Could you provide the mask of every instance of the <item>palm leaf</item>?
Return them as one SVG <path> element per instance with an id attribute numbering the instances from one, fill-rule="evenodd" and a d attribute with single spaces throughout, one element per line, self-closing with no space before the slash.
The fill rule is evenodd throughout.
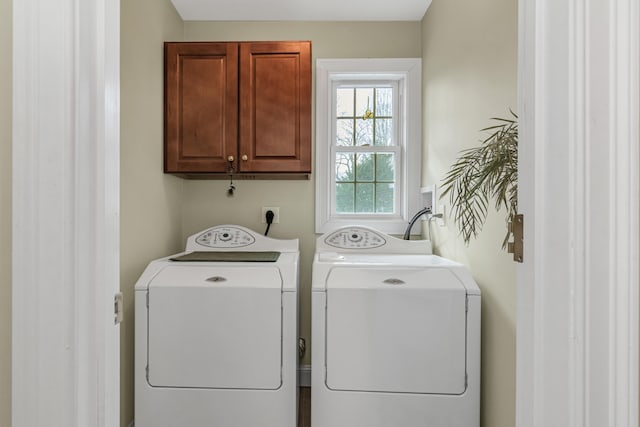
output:
<path id="1" fill-rule="evenodd" d="M 463 150 L 442 180 L 443 191 L 441 197 L 448 196 L 452 207 L 452 216 L 466 244 L 480 233 L 487 217 L 489 203 L 493 199 L 495 209 L 507 208 L 507 221 L 511 221 L 517 212 L 517 194 L 518 130 L 517 115 L 510 111 L 514 119 L 491 118 L 499 123 L 482 129 L 481 132 L 491 132 L 479 146 Z M 506 247 L 509 237 L 508 232 L 502 247 Z"/>

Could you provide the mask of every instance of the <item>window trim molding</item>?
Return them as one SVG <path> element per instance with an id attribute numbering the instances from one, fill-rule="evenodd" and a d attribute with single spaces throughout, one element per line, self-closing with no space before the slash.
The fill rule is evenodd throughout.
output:
<path id="1" fill-rule="evenodd" d="M 420 184 L 422 141 L 422 88 L 422 60 L 418 58 L 380 58 L 370 59 L 360 58 L 358 59 L 317 59 L 316 64 L 316 199 L 315 224 L 316 233 L 325 233 L 342 226 L 357 224 L 369 226 L 390 234 L 403 234 L 411 216 L 420 209 Z M 373 218 L 369 215 L 353 215 L 348 218 L 337 218 L 332 215 L 331 203 L 320 202 L 331 200 L 331 176 L 329 156 L 331 151 L 330 137 L 332 130 L 332 124 L 329 119 L 332 114 L 332 106 L 329 101 L 332 97 L 332 81 L 337 80 L 346 80 L 351 78 L 355 80 L 379 79 L 403 80 L 400 96 L 400 109 L 405 112 L 401 130 L 405 143 L 405 149 L 400 152 L 404 163 L 399 181 L 406 183 L 400 203 L 400 215 L 390 219 Z"/>

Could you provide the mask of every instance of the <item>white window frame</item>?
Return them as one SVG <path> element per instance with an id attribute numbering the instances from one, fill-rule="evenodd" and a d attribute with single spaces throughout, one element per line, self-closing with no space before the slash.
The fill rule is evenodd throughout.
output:
<path id="1" fill-rule="evenodd" d="M 421 208 L 420 180 L 422 133 L 421 83 L 422 77 L 421 58 L 377 58 L 375 59 L 318 59 L 316 65 L 316 233 L 325 233 L 342 226 L 358 224 L 372 227 L 389 234 L 403 234 L 411 217 Z M 396 171 L 397 211 L 395 215 L 383 214 L 336 214 L 335 209 L 334 183 L 335 179 L 335 151 L 333 147 L 334 124 L 332 119 L 334 115 L 333 96 L 335 82 L 353 81 L 354 84 L 381 82 L 385 80 L 397 82 L 399 87 L 398 118 L 398 131 L 399 155 L 401 168 Z"/>
<path id="2" fill-rule="evenodd" d="M 328 162 L 333 163 L 337 153 L 343 152 L 361 154 L 394 154 L 395 158 L 394 165 L 395 171 L 403 171 L 402 144 L 397 144 L 389 146 L 339 146 L 335 144 L 329 144 L 329 155 Z M 403 84 L 400 79 L 388 80 L 356 80 L 350 79 L 333 79 L 331 83 L 332 88 L 331 93 L 336 93 L 338 88 L 343 87 L 367 88 L 388 86 L 392 88 L 395 94 L 400 94 L 403 89 Z M 394 100 L 392 113 L 393 121 L 393 141 L 402 141 L 403 138 L 399 118 L 403 116 L 403 109 L 400 105 L 400 100 Z M 373 217 L 386 220 L 395 219 L 401 219 L 400 213 L 402 209 L 400 197 L 394 197 L 394 213 L 369 213 L 358 216 Z M 336 103 L 331 101 L 331 117 L 329 117 L 331 128 L 328 141 L 336 141 L 337 135 L 337 118 Z M 334 162 L 333 167 L 329 167 L 330 179 L 330 200 L 335 202 L 337 186 L 333 185 L 336 181 L 336 170 Z M 357 214 L 338 214 L 336 203 L 331 203 L 331 217 L 347 216 L 352 217 Z M 394 184 L 396 188 L 403 188 L 403 173 L 396 173 Z"/>

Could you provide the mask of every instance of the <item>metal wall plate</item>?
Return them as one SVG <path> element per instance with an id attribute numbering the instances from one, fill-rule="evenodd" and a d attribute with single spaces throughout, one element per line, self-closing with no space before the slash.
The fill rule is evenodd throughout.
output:
<path id="1" fill-rule="evenodd" d="M 508 252 L 513 253 L 514 257 L 514 261 L 522 263 L 523 261 L 523 253 L 524 239 L 523 234 L 524 222 L 524 218 L 523 214 L 519 214 L 514 217 L 513 221 L 509 223 L 509 230 L 513 235 L 514 241 L 508 243 Z"/>

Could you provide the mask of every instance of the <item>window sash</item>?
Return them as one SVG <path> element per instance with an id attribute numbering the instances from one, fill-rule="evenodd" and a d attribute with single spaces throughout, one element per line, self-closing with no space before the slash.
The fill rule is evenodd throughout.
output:
<path id="1" fill-rule="evenodd" d="M 331 105 L 331 146 L 337 146 L 337 123 L 338 119 L 352 119 L 356 120 L 359 116 L 354 115 L 352 116 L 338 116 L 336 102 L 338 89 L 391 88 L 393 93 L 392 104 L 392 116 L 377 116 L 372 120 L 383 119 L 391 119 L 393 128 L 392 139 L 392 146 L 402 146 L 404 143 L 402 139 L 401 126 L 400 127 L 402 111 L 400 107 L 401 89 L 401 84 L 399 80 L 379 79 L 358 80 L 350 79 L 340 79 L 332 81 L 331 95 L 330 99 Z M 357 146 L 354 140 L 354 144 L 346 147 L 353 147 Z M 374 98 L 371 103 L 376 103 Z"/>
<path id="2" fill-rule="evenodd" d="M 372 146 L 360 147 L 336 146 L 334 145 L 330 151 L 330 156 L 331 160 L 329 201 L 331 206 L 331 216 L 337 218 L 359 218 L 396 219 L 401 218 L 401 205 L 403 193 L 403 171 L 402 166 L 403 162 L 402 153 L 402 147 L 398 146 Z M 358 212 L 350 213 L 338 212 L 336 195 L 337 191 L 336 168 L 336 153 L 344 152 L 360 154 L 394 154 L 394 166 L 395 170 L 394 183 L 395 187 L 394 196 L 394 209 L 393 213 L 362 213 Z M 355 182 L 359 182 L 355 177 L 354 178 Z M 375 184 L 378 181 L 370 181 Z M 364 181 L 360 181 L 362 183 L 369 183 Z"/>
<path id="3" fill-rule="evenodd" d="M 336 218 L 356 218 L 361 217 L 383 219 L 396 219 L 401 218 L 401 207 L 404 194 L 404 189 L 402 177 L 404 176 L 402 152 L 404 145 L 400 125 L 401 113 L 400 104 L 401 86 L 399 80 L 379 79 L 356 80 L 352 79 L 341 79 L 332 81 L 330 98 L 331 106 L 331 130 L 329 186 L 330 216 Z M 388 153 L 394 155 L 394 192 L 393 213 L 388 213 L 373 212 L 369 213 L 352 212 L 354 213 L 338 212 L 336 169 L 336 156 L 339 152 L 362 154 L 383 154 Z M 359 89 L 379 88 L 391 88 L 393 93 L 392 100 L 391 116 L 376 116 L 375 119 L 382 119 L 391 118 L 393 131 L 391 137 L 391 145 L 356 145 L 358 141 L 354 140 L 353 145 L 337 145 L 337 125 L 338 119 L 357 119 L 355 103 L 353 114 L 348 116 L 337 116 L 337 105 L 338 89 Z M 359 182 L 354 175 L 354 184 Z M 371 103 L 375 104 L 375 96 Z"/>

